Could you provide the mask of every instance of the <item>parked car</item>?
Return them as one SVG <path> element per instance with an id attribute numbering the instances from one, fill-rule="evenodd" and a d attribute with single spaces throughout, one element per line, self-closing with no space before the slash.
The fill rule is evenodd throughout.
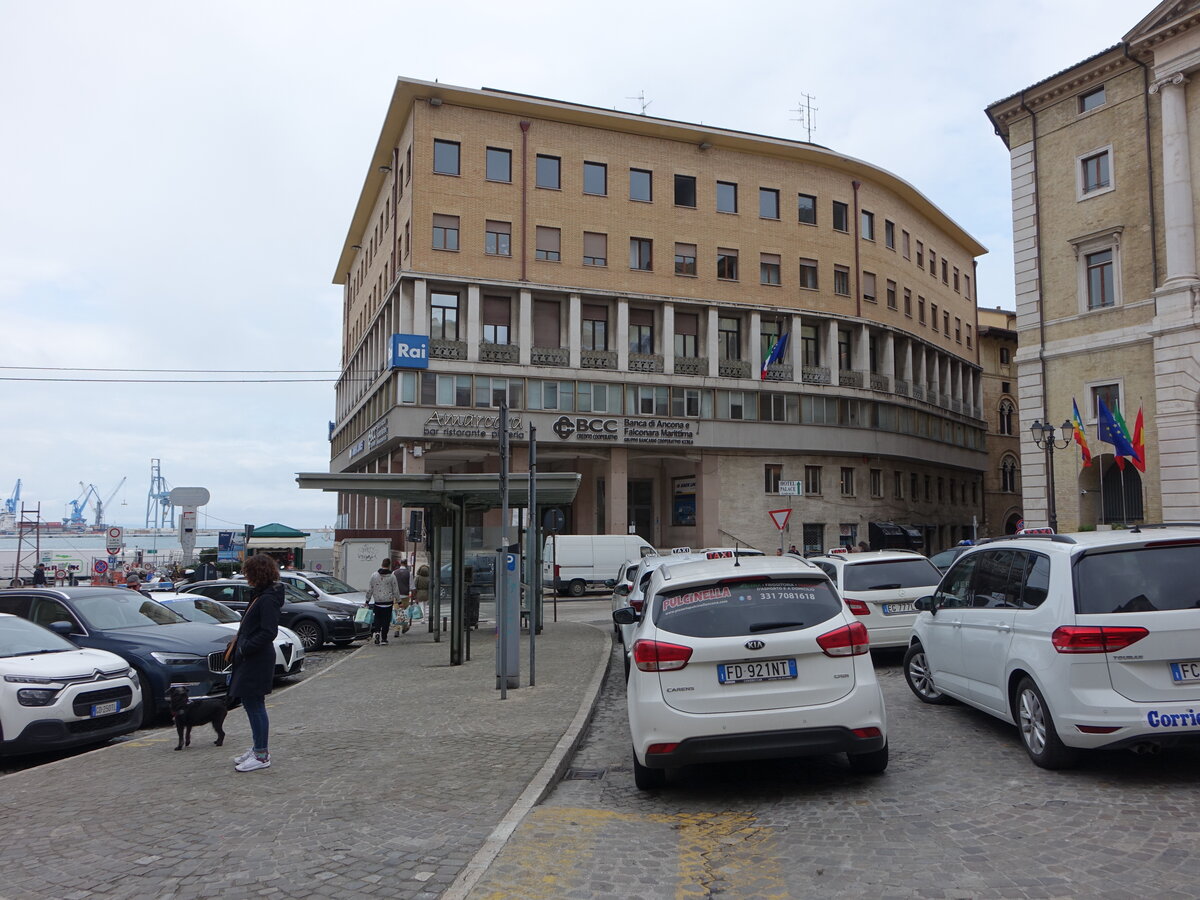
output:
<path id="1" fill-rule="evenodd" d="M 189 621 L 217 624 L 235 634 L 239 628 L 241 613 L 209 597 L 192 593 L 155 592 L 154 598 Z M 277 679 L 299 674 L 302 670 L 305 657 L 303 642 L 293 631 L 281 625 L 274 642 L 276 662 L 274 675 Z"/>
<path id="2" fill-rule="evenodd" d="M 636 624 L 631 641 L 633 666 L 627 684 L 627 709 L 632 736 L 634 780 L 640 790 L 664 785 L 667 770 L 686 764 L 845 753 L 854 772 L 882 773 L 888 762 L 884 700 L 870 657 L 867 631 L 840 600 L 828 577 L 818 568 L 797 557 L 754 557 L 698 561 L 660 568 L 653 574 L 642 615 L 630 606 L 612 614 L 617 625 Z"/>
<path id="3" fill-rule="evenodd" d="M 610 574 L 627 560 L 657 555 L 657 551 L 641 537 L 633 534 L 581 534 L 550 536 L 546 538 L 542 554 L 543 584 L 554 589 L 559 593 L 579 597 L 589 588 L 602 588 Z"/>
<path id="4" fill-rule="evenodd" d="M 285 585 L 289 585 L 303 592 L 308 600 L 329 601 L 351 606 L 357 608 L 366 602 L 366 594 L 334 576 L 321 572 L 301 570 L 285 570 L 280 572 L 280 579 Z"/>
<path id="5" fill-rule="evenodd" d="M 340 601 L 314 600 L 307 594 L 285 581 L 284 605 L 280 615 L 280 624 L 291 630 L 298 637 L 306 653 L 317 650 L 330 641 L 340 647 L 370 637 L 370 624 L 354 621 L 354 614 L 360 604 L 352 606 Z M 182 593 L 197 593 L 217 601 L 240 613 L 249 605 L 252 588 L 244 579 L 223 579 L 186 585 Z"/>
<path id="6" fill-rule="evenodd" d="M 916 697 L 933 705 L 954 698 L 1018 726 L 1025 749 L 1035 765 L 1053 770 L 1073 765 L 1082 750 L 1128 748 L 1144 753 L 1174 745 L 1200 745 L 1200 610 L 1195 579 L 1200 569 L 1200 527 L 1142 527 L 1124 531 L 1018 536 L 971 546 L 954 564 L 933 596 L 921 598 L 912 640 L 904 660 L 905 678 Z"/>
<path id="7" fill-rule="evenodd" d="M 494 553 L 476 553 L 464 555 L 465 564 L 470 571 L 470 579 L 468 583 L 481 593 L 494 594 L 496 579 L 496 558 Z M 449 562 L 440 567 L 440 587 L 443 598 L 449 598 L 452 573 L 452 566 Z M 415 586 L 415 577 L 412 581 Z"/>
<path id="8" fill-rule="evenodd" d="M 971 547 L 968 545 L 956 545 L 956 546 L 946 549 L 935 554 L 929 558 L 931 563 L 944 575 L 949 569 L 955 560 Z"/>
<path id="9" fill-rule="evenodd" d="M 867 627 L 873 648 L 904 647 L 908 644 L 916 614 L 914 603 L 919 597 L 933 593 L 942 576 L 929 559 L 911 550 L 884 550 L 814 556 L 810 560 L 828 574 L 851 612 Z"/>
<path id="10" fill-rule="evenodd" d="M 52 629 L 81 647 L 111 651 L 125 660 L 136 672 L 142 693 L 142 725 L 167 712 L 166 691 L 172 683 L 188 684 L 190 697 L 199 698 L 224 697 L 228 687 L 223 656 L 230 637 L 228 630 L 214 625 L 190 622 L 158 602 L 138 592 L 123 588 L 82 586 L 74 587 L 18 588 L 0 591 L 0 612 L 12 614 Z"/>
<path id="11" fill-rule="evenodd" d="M 136 673 L 122 657 L 100 649 L 82 649 L 48 629 L 11 614 L 0 615 L 0 756 L 18 755 L 100 743 L 137 729 L 141 716 L 141 692 Z"/>

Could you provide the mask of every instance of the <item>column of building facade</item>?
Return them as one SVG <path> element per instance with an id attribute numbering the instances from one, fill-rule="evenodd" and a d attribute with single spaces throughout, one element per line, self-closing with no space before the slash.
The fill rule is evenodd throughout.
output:
<path id="1" fill-rule="evenodd" d="M 793 376 L 792 381 L 796 383 L 803 383 L 803 348 L 802 344 L 803 326 L 802 315 L 792 315 L 788 332 L 789 340 L 788 350 L 789 356 L 788 360 L 792 368 Z"/>
<path id="2" fill-rule="evenodd" d="M 624 447 L 612 447 L 609 452 L 606 480 L 605 502 L 606 506 L 605 519 L 608 533 L 625 534 L 628 529 L 628 452 Z"/>
<path id="3" fill-rule="evenodd" d="M 747 336 L 748 345 L 743 357 L 750 362 L 751 368 L 750 378 L 759 379 L 761 367 L 764 361 L 760 356 L 761 338 L 762 331 L 761 326 L 762 319 L 760 310 L 752 310 L 749 317 L 749 324 Z"/>
<path id="4" fill-rule="evenodd" d="M 870 328 L 865 322 L 857 325 L 853 332 L 852 349 L 852 368 L 863 377 L 862 387 L 869 388 L 871 368 L 870 359 L 870 345 L 871 337 Z"/>
<path id="5" fill-rule="evenodd" d="M 674 304 L 670 302 L 665 302 L 661 305 L 662 317 L 662 336 L 661 351 L 663 359 L 663 373 L 671 376 L 674 372 Z"/>
<path id="6" fill-rule="evenodd" d="M 533 303 L 532 290 L 522 288 L 519 292 L 518 311 L 518 325 L 517 334 L 519 363 L 523 366 L 527 366 L 531 364 L 534 339 L 532 316 Z"/>
<path id="7" fill-rule="evenodd" d="M 717 307 L 709 307 L 707 311 L 707 326 L 705 331 L 707 364 L 709 377 L 717 377 L 719 373 L 719 345 L 718 312 Z"/>
<path id="8" fill-rule="evenodd" d="M 568 365 L 573 370 L 577 370 L 581 367 L 582 335 L 581 304 L 581 294 L 571 292 L 568 296 L 568 306 L 567 327 Z"/>
<path id="9" fill-rule="evenodd" d="M 629 308 L 628 299 L 618 297 L 616 307 L 616 322 L 614 338 L 616 342 L 617 364 L 618 372 L 628 372 L 629 342 Z"/>
<path id="10" fill-rule="evenodd" d="M 468 362 L 477 362 L 480 356 L 479 347 L 481 339 L 481 287 L 476 284 L 469 284 L 467 288 L 466 332 L 460 331 L 460 339 L 466 341 L 466 358 Z"/>
<path id="11" fill-rule="evenodd" d="M 929 379 L 926 400 L 935 404 L 939 401 L 942 385 L 939 360 L 937 352 L 926 348 L 926 358 L 929 371 Z"/>
<path id="12" fill-rule="evenodd" d="M 416 279 L 413 285 L 412 314 L 412 333 L 429 335 L 430 329 L 428 283 L 425 279 Z"/>
<path id="13" fill-rule="evenodd" d="M 884 343 L 882 357 L 880 364 L 881 371 L 886 377 L 888 381 L 886 388 L 890 391 L 894 390 L 895 382 L 897 378 L 896 369 L 895 344 L 895 335 L 889 331 L 884 333 Z"/>
<path id="14" fill-rule="evenodd" d="M 1163 216 L 1167 261 L 1167 277 L 1164 286 L 1171 286 L 1173 282 L 1196 282 L 1197 278 L 1194 208 L 1195 201 L 1191 180 L 1192 157 L 1190 153 L 1186 99 L 1187 79 L 1181 71 L 1158 80 L 1150 89 L 1151 93 L 1161 93 L 1161 128 L 1163 163 Z"/>
<path id="15" fill-rule="evenodd" d="M 913 381 L 913 343 L 911 338 L 905 338 L 904 343 L 900 371 L 900 379 L 908 385 L 909 395 L 912 393 Z"/>
<path id="16" fill-rule="evenodd" d="M 824 353 L 825 361 L 830 373 L 830 386 L 835 387 L 839 386 L 840 376 L 840 364 L 838 343 L 839 327 L 837 320 L 831 319 L 822 324 L 819 334 L 824 344 Z"/>

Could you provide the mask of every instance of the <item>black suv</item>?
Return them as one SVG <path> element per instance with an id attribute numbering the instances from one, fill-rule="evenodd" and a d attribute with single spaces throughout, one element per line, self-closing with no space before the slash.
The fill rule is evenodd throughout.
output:
<path id="1" fill-rule="evenodd" d="M 284 584 L 285 595 L 283 608 L 280 615 L 280 625 L 289 628 L 300 638 L 306 652 L 317 650 L 328 642 L 343 646 L 368 637 L 372 631 L 369 624 L 355 622 L 352 610 L 344 603 L 314 599 L 291 585 Z M 234 579 L 197 582 L 184 586 L 180 592 L 201 594 L 243 613 L 250 603 L 252 587 L 245 581 Z"/>

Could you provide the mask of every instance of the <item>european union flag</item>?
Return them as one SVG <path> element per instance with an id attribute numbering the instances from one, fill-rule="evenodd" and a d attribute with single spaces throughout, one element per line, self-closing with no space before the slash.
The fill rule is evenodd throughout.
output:
<path id="1" fill-rule="evenodd" d="M 1113 415 L 1101 398 L 1097 398 L 1098 402 L 1098 434 L 1099 440 L 1113 445 L 1117 456 L 1139 457 L 1129 438 L 1117 422 Z"/>

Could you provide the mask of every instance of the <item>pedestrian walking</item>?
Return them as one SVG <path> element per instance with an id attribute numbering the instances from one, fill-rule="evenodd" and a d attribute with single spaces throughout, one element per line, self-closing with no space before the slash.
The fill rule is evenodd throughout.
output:
<path id="1" fill-rule="evenodd" d="M 419 605 L 427 603 L 429 596 L 429 576 L 430 570 L 428 565 L 422 564 L 418 569 L 415 578 L 415 588 L 412 594 L 412 599 L 410 605 L 413 603 Z M 423 607 L 427 611 L 429 607 Z"/>
<path id="2" fill-rule="evenodd" d="M 253 747 L 234 759 L 236 772 L 248 772 L 270 767 L 271 760 L 268 747 L 269 723 L 264 696 L 271 692 L 274 677 L 275 655 L 274 641 L 277 635 L 280 612 L 284 602 L 284 589 L 278 578 L 279 572 L 277 564 L 271 556 L 258 552 L 245 563 L 243 572 L 252 589 L 250 602 L 243 614 L 232 648 L 232 671 L 228 694 L 229 701 L 240 699 L 246 711 L 252 734 Z"/>
<path id="3" fill-rule="evenodd" d="M 33 586 L 45 586 L 47 582 L 44 564 L 38 563 L 35 567 L 33 573 Z"/>
<path id="4" fill-rule="evenodd" d="M 377 573 L 372 575 L 366 592 L 367 604 L 372 610 L 372 627 L 375 644 L 388 644 L 388 632 L 392 622 L 393 613 L 401 596 L 399 592 L 397 581 L 392 572 L 390 560 L 384 558 Z M 405 575 L 407 584 L 407 569 Z"/>
<path id="5" fill-rule="evenodd" d="M 405 633 L 411 628 L 411 620 L 409 616 L 409 609 L 412 598 L 412 588 L 410 572 L 407 566 L 407 562 L 402 558 L 393 574 L 397 584 L 398 600 L 398 614 L 397 622 L 399 629 L 394 636 L 398 637 L 401 633 Z"/>

